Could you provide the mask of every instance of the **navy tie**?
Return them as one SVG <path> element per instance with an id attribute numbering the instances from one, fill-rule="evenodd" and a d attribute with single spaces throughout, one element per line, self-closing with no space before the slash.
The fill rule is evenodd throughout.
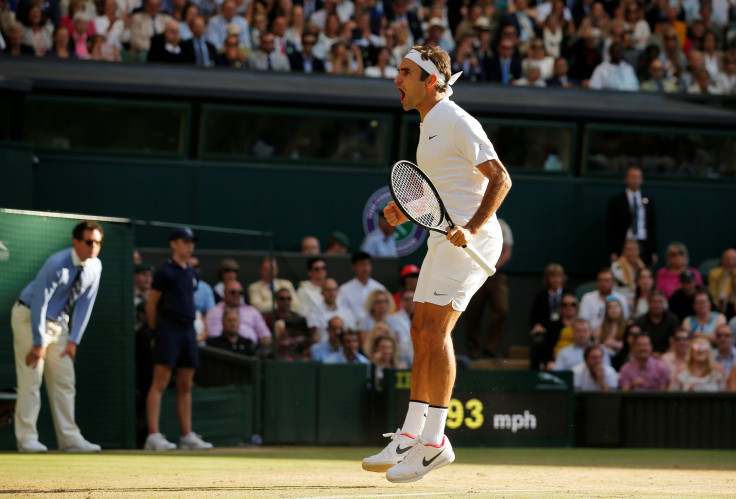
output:
<path id="1" fill-rule="evenodd" d="M 75 303 L 80 294 L 82 283 L 81 277 L 83 266 L 77 267 L 77 273 L 73 282 L 72 287 L 71 294 L 64 308 L 63 312 L 69 316 Z"/>
<path id="2" fill-rule="evenodd" d="M 638 203 L 637 196 L 638 195 L 634 194 L 633 199 L 633 207 L 631 213 L 631 230 L 633 235 L 636 236 L 638 233 Z"/>

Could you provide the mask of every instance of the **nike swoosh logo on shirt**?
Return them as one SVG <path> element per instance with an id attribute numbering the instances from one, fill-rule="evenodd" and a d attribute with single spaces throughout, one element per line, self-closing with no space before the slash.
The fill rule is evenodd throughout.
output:
<path id="1" fill-rule="evenodd" d="M 429 135 L 429 140 L 430 140 L 437 136 L 438 135 L 431 135 L 430 137 Z"/>
<path id="2" fill-rule="evenodd" d="M 422 462 L 423 466 L 427 467 L 433 463 L 444 451 L 444 449 L 430 459 L 428 460 L 425 458 L 423 458 Z"/>
<path id="3" fill-rule="evenodd" d="M 447 294 L 442 293 L 438 293 L 435 291 L 434 290 L 434 295 L 437 296 L 447 296 Z"/>
<path id="4" fill-rule="evenodd" d="M 405 448 L 401 448 L 400 444 L 399 446 L 398 444 L 396 451 L 397 454 L 402 454 L 408 451 L 413 447 L 409 446 Z"/>

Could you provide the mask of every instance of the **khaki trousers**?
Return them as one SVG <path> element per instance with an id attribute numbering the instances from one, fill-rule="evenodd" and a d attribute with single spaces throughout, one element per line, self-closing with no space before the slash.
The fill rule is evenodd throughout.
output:
<path id="1" fill-rule="evenodd" d="M 68 318 L 58 323 L 47 320 L 43 341 L 46 348 L 45 360 L 40 360 L 34 369 L 26 365 L 25 360 L 33 345 L 33 340 L 29 308 L 16 303 L 12 309 L 11 323 L 14 339 L 15 360 L 17 379 L 17 398 L 15 412 L 15 431 L 18 447 L 31 440 L 39 440 L 37 421 L 40 409 L 40 387 L 44 378 L 59 447 L 63 450 L 76 444 L 83 438 L 75 421 L 75 374 L 73 362 L 69 356 L 61 357 L 69 338 Z"/>

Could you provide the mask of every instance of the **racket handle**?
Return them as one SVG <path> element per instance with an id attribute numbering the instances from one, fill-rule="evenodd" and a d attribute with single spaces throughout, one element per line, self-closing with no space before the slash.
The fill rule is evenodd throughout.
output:
<path id="1" fill-rule="evenodd" d="M 461 247 L 467 252 L 470 257 L 474 260 L 486 271 L 489 276 L 493 276 L 496 271 L 495 267 L 490 264 L 483 256 L 470 246 L 465 245 Z"/>

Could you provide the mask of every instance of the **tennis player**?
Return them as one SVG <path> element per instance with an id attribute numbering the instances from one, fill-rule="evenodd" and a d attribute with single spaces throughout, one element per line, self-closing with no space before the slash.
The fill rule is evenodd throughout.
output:
<path id="1" fill-rule="evenodd" d="M 431 179 L 456 226 L 445 236 L 431 231 L 428 241 L 428 251 L 421 268 L 414 297 L 416 305 L 411 331 L 414 350 L 410 402 L 403 426 L 395 433 L 383 434 L 393 440 L 379 453 L 363 460 L 363 468 L 369 471 L 386 472 L 387 479 L 393 482 L 410 482 L 420 479 L 431 470 L 453 463 L 455 457 L 452 447 L 444 432 L 448 409 L 456 374 L 456 367 L 451 333 L 459 317 L 488 275 L 460 246 L 471 244 L 494 266 L 502 251 L 501 229 L 495 214 L 511 187 L 511 180 L 482 127 L 475 119 L 449 99 L 452 94 L 451 85 L 461 74 L 450 75 L 451 62 L 449 55 L 439 47 L 415 46 L 403 59 L 395 80 L 404 110 L 417 110 L 421 118 L 417 164 Z M 391 201 L 383 210 L 390 225 L 399 225 L 409 220 Z"/>

